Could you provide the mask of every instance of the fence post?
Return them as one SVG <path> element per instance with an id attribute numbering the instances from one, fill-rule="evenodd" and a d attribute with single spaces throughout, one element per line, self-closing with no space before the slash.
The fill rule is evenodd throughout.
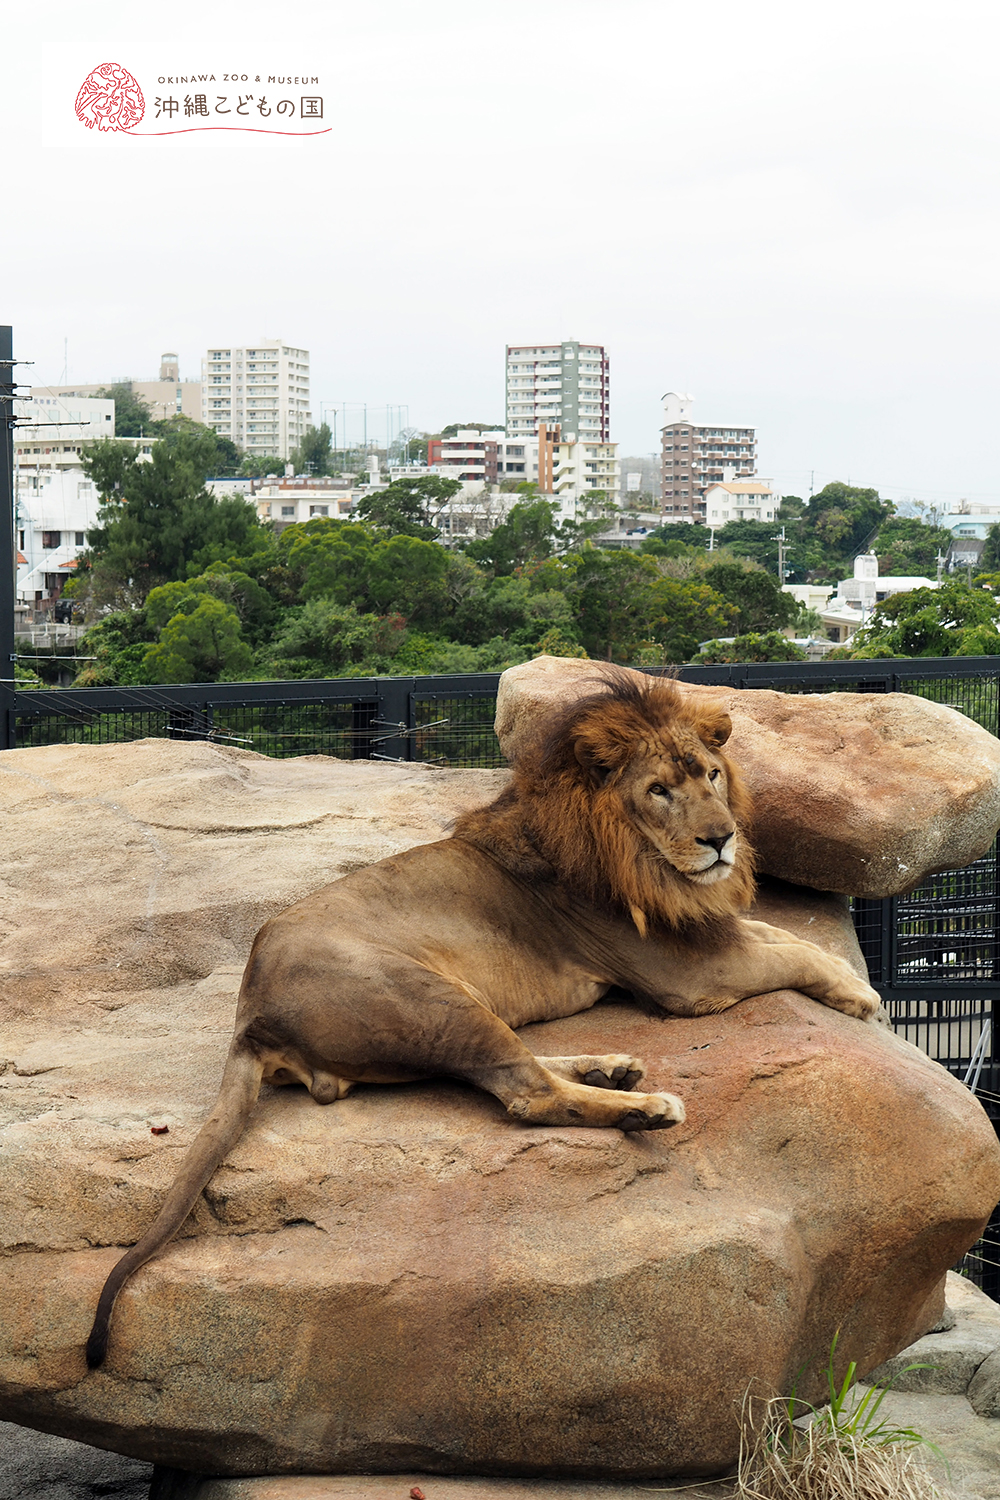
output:
<path id="1" fill-rule="evenodd" d="M 0 325 L 0 749 L 13 748 L 15 743 L 15 710 L 14 669 L 15 662 L 14 617 L 16 590 L 15 503 L 13 477 L 14 389 L 13 329 L 8 325 Z"/>
<path id="2" fill-rule="evenodd" d="M 407 761 L 413 759 L 413 713 L 412 703 L 414 683 L 413 678 L 378 678 L 377 682 L 378 710 L 369 752 L 369 758 Z"/>

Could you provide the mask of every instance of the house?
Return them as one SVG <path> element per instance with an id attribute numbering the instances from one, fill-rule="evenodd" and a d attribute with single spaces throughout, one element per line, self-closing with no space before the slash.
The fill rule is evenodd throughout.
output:
<path id="1" fill-rule="evenodd" d="M 717 529 L 734 520 L 775 522 L 782 497 L 768 481 L 756 478 L 731 478 L 723 482 L 709 485 L 704 492 L 704 513 L 706 525 L 711 529 Z"/>

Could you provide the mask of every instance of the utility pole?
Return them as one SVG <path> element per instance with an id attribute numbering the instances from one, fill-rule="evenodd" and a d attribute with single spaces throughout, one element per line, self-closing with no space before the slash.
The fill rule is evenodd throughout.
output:
<path id="1" fill-rule="evenodd" d="M 16 562 L 13 469 L 14 399 L 15 383 L 14 379 L 13 332 L 11 325 L 0 325 L 0 749 L 11 748 L 14 743 L 14 611 L 16 591 Z"/>
<path id="2" fill-rule="evenodd" d="M 785 580 L 785 554 L 787 549 L 784 524 L 778 536 L 771 538 L 778 542 L 778 567 L 779 585 L 783 587 Z"/>

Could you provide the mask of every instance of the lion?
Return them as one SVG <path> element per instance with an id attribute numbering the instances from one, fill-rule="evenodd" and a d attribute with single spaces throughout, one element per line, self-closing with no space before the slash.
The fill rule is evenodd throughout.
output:
<path id="1" fill-rule="evenodd" d="M 241 985 L 235 1029 L 216 1105 L 191 1146 L 150 1230 L 112 1269 L 101 1294 L 86 1354 L 91 1369 L 105 1359 L 112 1308 L 124 1282 L 178 1232 L 205 1186 L 244 1130 L 262 1084 L 303 1084 L 320 1105 L 341 1099 L 358 1084 L 394 1084 L 447 1074 L 490 1092 L 524 1125 L 607 1127 L 627 1131 L 666 1128 L 684 1119 L 684 1103 L 670 1092 L 636 1092 L 644 1066 L 632 1056 L 535 1057 L 517 1035 L 517 1027 L 588 1010 L 614 986 L 675 1016 L 721 1012 L 746 997 L 788 988 L 863 1020 L 875 1015 L 879 996 L 842 960 L 775 927 L 740 916 L 754 897 L 749 798 L 735 765 L 723 752 L 732 724 L 717 702 L 685 700 L 673 681 L 639 680 L 611 670 L 603 688 L 558 714 L 513 768 L 510 784 L 492 804 L 459 817 L 449 838 L 401 853 L 335 881 L 267 922 L 254 941 Z"/>

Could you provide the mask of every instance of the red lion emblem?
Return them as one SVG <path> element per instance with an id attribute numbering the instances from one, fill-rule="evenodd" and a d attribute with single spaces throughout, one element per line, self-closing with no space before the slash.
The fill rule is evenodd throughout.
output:
<path id="1" fill-rule="evenodd" d="M 91 130 L 96 125 L 100 131 L 128 131 L 142 120 L 145 110 L 145 102 L 139 83 L 126 69 L 115 63 L 105 63 L 92 70 L 80 88 L 75 104 L 77 117 Z"/>

